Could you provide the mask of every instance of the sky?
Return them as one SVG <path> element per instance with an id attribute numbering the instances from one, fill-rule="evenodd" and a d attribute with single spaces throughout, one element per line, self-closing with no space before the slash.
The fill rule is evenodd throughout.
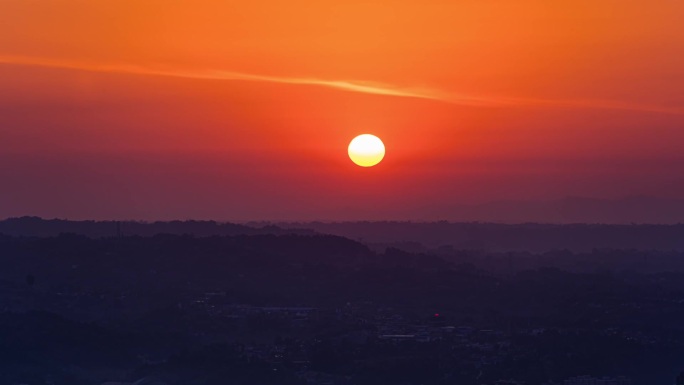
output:
<path id="1" fill-rule="evenodd" d="M 29 215 L 77 219 L 344 220 L 356 219 L 444 219 L 449 207 L 499 201 L 546 201 L 571 196 L 611 199 L 640 195 L 684 199 L 684 2 L 677 0 L 455 0 L 387 1 L 265 0 L 243 1 L 205 0 L 0 0 L 0 217 Z M 382 138 L 388 152 L 378 167 L 355 167 L 346 154 L 350 139 L 366 132 Z"/>

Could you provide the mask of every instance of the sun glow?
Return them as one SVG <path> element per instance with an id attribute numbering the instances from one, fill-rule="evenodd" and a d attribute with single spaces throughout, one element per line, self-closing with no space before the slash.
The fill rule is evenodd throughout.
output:
<path id="1" fill-rule="evenodd" d="M 351 160 L 356 164 L 363 167 L 371 167 L 376 165 L 384 158 L 385 152 L 385 147 L 382 141 L 376 136 L 369 134 L 363 134 L 354 138 L 350 143 L 348 149 L 348 154 Z"/>

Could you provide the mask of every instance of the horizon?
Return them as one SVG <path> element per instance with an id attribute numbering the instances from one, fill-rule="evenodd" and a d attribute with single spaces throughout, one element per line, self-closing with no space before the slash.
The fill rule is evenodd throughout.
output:
<path id="1" fill-rule="evenodd" d="M 98 221 L 164 222 L 173 221 L 212 221 L 224 223 L 305 223 L 318 222 L 327 223 L 350 222 L 404 222 L 427 223 L 443 222 L 458 223 L 525 224 L 529 223 L 548 224 L 560 224 L 651 225 L 665 225 L 680 224 L 684 215 L 684 199 L 672 199 L 643 195 L 629 195 L 621 198 L 607 199 L 578 196 L 569 196 L 558 199 L 538 201 L 512 200 L 503 200 L 472 204 L 450 205 L 449 214 L 429 215 L 435 211 L 429 208 L 422 211 L 419 216 L 386 218 L 381 217 L 295 218 L 236 218 L 200 217 L 166 217 L 162 218 L 146 217 L 110 217 L 45 215 L 20 213 L 6 216 L 0 220 L 29 217 L 51 220 Z"/>

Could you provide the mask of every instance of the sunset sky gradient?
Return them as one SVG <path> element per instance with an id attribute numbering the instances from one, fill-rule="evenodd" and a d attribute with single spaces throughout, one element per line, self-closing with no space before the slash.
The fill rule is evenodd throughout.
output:
<path id="1" fill-rule="evenodd" d="M 438 214 L 452 206 L 502 200 L 548 200 L 571 196 L 615 198 L 636 195 L 684 199 L 684 2 L 679 0 L 580 0 L 553 2 L 547 0 L 371 1 L 67 0 L 1 0 L 0 5 L 0 217 L 27 215 L 81 219 L 209 219 L 228 220 L 447 219 Z M 384 141 L 388 154 L 377 167 L 357 168 L 347 157 L 347 145 L 354 136 L 372 132 Z"/>

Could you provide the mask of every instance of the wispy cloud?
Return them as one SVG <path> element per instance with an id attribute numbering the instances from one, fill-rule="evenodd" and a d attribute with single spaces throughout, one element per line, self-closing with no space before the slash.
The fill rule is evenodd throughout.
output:
<path id="1" fill-rule="evenodd" d="M 613 100 L 581 99 L 547 99 L 483 96 L 454 93 L 433 88 L 405 87 L 368 81 L 330 80 L 308 77 L 271 76 L 230 71 L 208 70 L 170 69 L 166 68 L 124 64 L 103 64 L 13 55 L 0 55 L 0 64 L 46 67 L 95 72 L 160 76 L 197 79 L 247 81 L 326 87 L 344 91 L 387 96 L 433 100 L 446 103 L 469 106 L 514 107 L 556 107 L 569 108 L 626 110 L 679 115 L 684 115 L 684 107 L 670 107 Z"/>

